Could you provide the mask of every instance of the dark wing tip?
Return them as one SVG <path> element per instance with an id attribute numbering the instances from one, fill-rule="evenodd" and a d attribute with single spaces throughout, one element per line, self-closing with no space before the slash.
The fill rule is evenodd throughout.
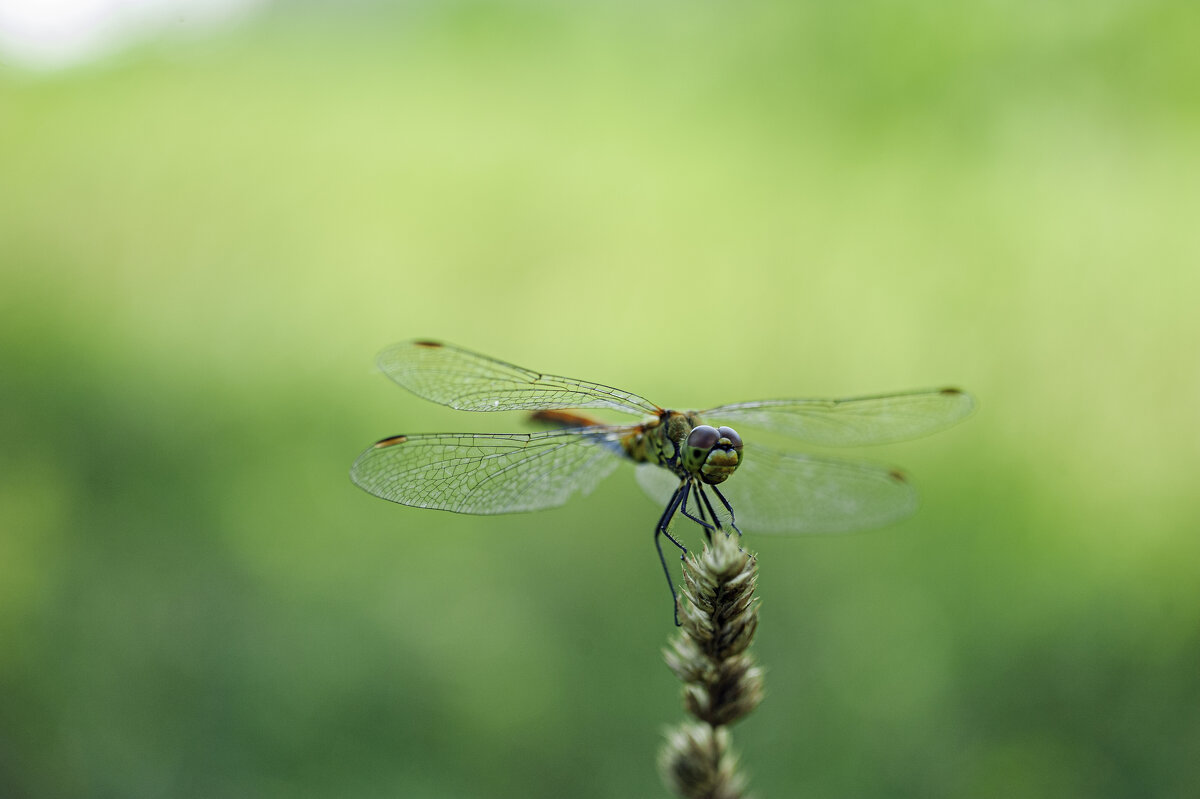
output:
<path id="1" fill-rule="evenodd" d="M 376 449 L 380 449 L 404 443 L 408 440 L 405 435 L 396 435 L 380 440 L 372 446 Z"/>
<path id="2" fill-rule="evenodd" d="M 944 397 L 948 398 L 948 402 L 954 403 L 960 410 L 960 416 L 957 418 L 962 418 L 973 412 L 976 406 L 976 399 L 968 392 L 956 387 L 947 387 L 940 390 L 939 394 Z"/>
<path id="3" fill-rule="evenodd" d="M 419 340 L 414 342 L 415 346 L 430 348 L 440 348 L 444 345 L 440 342 L 429 340 Z"/>
<path id="4" fill-rule="evenodd" d="M 891 479 L 899 483 L 908 484 L 908 478 L 903 472 L 897 469 L 891 469 L 888 474 Z"/>

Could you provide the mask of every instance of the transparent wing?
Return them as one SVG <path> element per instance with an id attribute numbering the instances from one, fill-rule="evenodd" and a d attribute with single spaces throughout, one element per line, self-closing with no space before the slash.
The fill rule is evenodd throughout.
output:
<path id="1" fill-rule="evenodd" d="M 900 473 L 885 466 L 866 462 L 819 457 L 796 453 L 783 453 L 757 446 L 746 445 L 743 463 L 729 479 L 718 487 L 732 506 L 738 527 L 745 532 L 785 534 L 835 533 L 879 527 L 910 515 L 917 507 L 916 493 Z M 638 468 L 638 483 L 657 502 L 664 506 L 680 480 L 660 467 L 645 464 Z M 713 506 L 724 510 L 714 496 Z"/>
<path id="2" fill-rule="evenodd" d="M 391 437 L 372 446 L 360 455 L 351 468 L 352 481 L 371 494 L 400 504 L 475 514 L 495 514 L 534 510 L 562 505 L 576 493 L 587 494 L 622 461 L 623 451 L 618 440 L 621 428 L 603 427 L 524 434 L 429 434 Z"/>
<path id="3" fill-rule="evenodd" d="M 882 444 L 919 437 L 947 428 L 969 415 L 975 405 L 971 395 L 957 389 L 948 388 L 868 397 L 826 400 L 814 399 L 773 400 L 737 403 L 716 407 L 699 413 L 708 423 L 733 425 L 744 424 L 774 431 L 822 446 L 856 446 Z"/>
<path id="4" fill-rule="evenodd" d="M 640 415 L 659 413 L 659 407 L 640 396 L 603 385 L 554 375 L 546 375 L 449 345 L 423 341 L 413 341 L 393 345 L 380 353 L 377 362 L 381 370 L 394 381 L 420 397 L 461 410 L 477 411 L 538 410 L 573 408 L 607 408 Z"/>

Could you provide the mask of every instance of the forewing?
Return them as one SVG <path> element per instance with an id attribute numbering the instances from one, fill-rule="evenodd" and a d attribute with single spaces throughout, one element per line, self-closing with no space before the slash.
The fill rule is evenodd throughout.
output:
<path id="1" fill-rule="evenodd" d="M 773 400 L 738 403 L 716 407 L 698 414 L 708 423 L 734 426 L 742 424 L 774 431 L 822 446 L 856 446 L 882 444 L 920 437 L 952 426 L 970 414 L 974 406 L 972 396 L 958 389 L 940 389 L 867 397 L 827 400 L 811 399 Z"/>
<path id="2" fill-rule="evenodd" d="M 523 434 L 429 434 L 391 437 L 371 446 L 358 457 L 351 469 L 352 480 L 366 491 L 384 499 L 406 505 L 475 514 L 495 514 L 534 510 L 562 505 L 576 493 L 587 494 L 623 460 L 616 428 L 586 428 L 573 430 Z"/>
<path id="3" fill-rule="evenodd" d="M 640 415 L 657 413 L 660 409 L 648 400 L 631 393 L 599 384 L 559 376 L 542 374 L 449 345 L 434 342 L 414 341 L 393 345 L 380 353 L 377 360 L 380 369 L 397 383 L 423 398 L 461 410 L 477 411 L 540 410 L 575 408 L 607 408 Z"/>
<path id="4" fill-rule="evenodd" d="M 757 446 L 746 445 L 742 464 L 732 476 L 716 488 L 730 501 L 738 528 L 748 533 L 795 534 L 839 533 L 879 527 L 906 517 L 915 511 L 917 504 L 915 491 L 899 472 L 884 466 L 866 462 L 819 457 L 796 453 L 783 453 Z M 639 485 L 656 503 L 664 506 L 680 480 L 665 469 L 645 464 L 639 467 L 637 474 Z M 724 523 L 729 518 L 717 497 L 710 500 Z"/>

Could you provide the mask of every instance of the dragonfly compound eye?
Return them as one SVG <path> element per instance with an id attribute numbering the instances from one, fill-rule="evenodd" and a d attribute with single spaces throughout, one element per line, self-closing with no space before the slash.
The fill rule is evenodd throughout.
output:
<path id="1" fill-rule="evenodd" d="M 687 438 L 683 448 L 683 459 L 685 468 L 692 472 L 698 472 L 710 452 L 720 439 L 720 435 L 717 429 L 708 425 L 700 425 L 693 428 Z"/>
<path id="2" fill-rule="evenodd" d="M 699 425 L 692 429 L 687 439 L 686 446 L 690 448 L 700 449 L 706 452 L 716 445 L 721 436 L 719 431 L 714 427 L 707 425 Z"/>
<path id="3" fill-rule="evenodd" d="M 730 447 L 739 452 L 743 449 L 743 443 L 740 437 L 735 430 L 729 427 L 723 426 L 719 428 L 719 434 L 722 439 L 728 440 Z"/>

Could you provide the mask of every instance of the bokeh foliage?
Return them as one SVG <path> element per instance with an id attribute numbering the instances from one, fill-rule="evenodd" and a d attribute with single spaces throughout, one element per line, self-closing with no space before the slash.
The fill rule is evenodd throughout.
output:
<path id="1" fill-rule="evenodd" d="M 908 467 L 925 498 L 916 518 L 885 531 L 848 537 L 749 540 L 760 555 L 763 613 L 758 645 L 769 697 L 736 736 L 761 796 L 1188 797 L 1200 781 L 1200 535 L 1199 316 L 1200 68 L 1194 3 L 871 3 L 660 4 L 442 3 L 279 6 L 250 26 L 201 42 L 168 41 L 54 76 L 0 71 L 0 796 L 18 797 L 267 796 L 592 797 L 661 795 L 653 764 L 662 726 L 680 717 L 675 682 L 659 658 L 671 619 L 649 532 L 657 512 L 625 473 L 567 508 L 528 516 L 473 518 L 393 507 L 355 490 L 345 472 L 362 446 L 398 431 L 523 429 L 521 418 L 460 414 L 415 400 L 370 371 L 373 353 L 392 340 L 436 336 L 532 367 L 623 386 L 670 406 L 764 397 L 846 395 L 957 382 L 981 399 L 977 415 L 955 431 L 873 454 Z"/>

